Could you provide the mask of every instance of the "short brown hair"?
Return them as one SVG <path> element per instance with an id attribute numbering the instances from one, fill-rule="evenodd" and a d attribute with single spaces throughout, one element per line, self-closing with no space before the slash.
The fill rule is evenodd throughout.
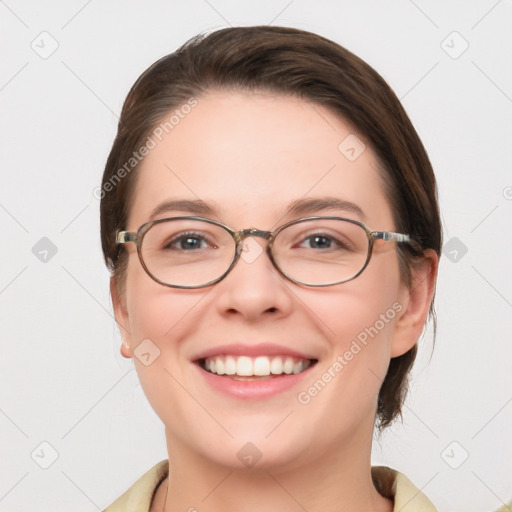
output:
<path id="1" fill-rule="evenodd" d="M 100 207 L 101 241 L 106 264 L 113 275 L 119 293 L 123 295 L 127 260 L 126 253 L 115 241 L 116 230 L 125 229 L 137 176 L 136 165 L 119 180 L 119 171 L 168 113 L 208 90 L 268 92 L 293 96 L 324 106 L 350 125 L 362 140 L 375 151 L 387 189 L 386 193 L 392 208 L 396 230 L 410 234 L 423 250 L 432 249 L 439 255 L 442 241 L 435 177 L 428 156 L 420 139 L 398 99 L 385 81 L 372 67 L 343 47 L 324 37 L 298 29 L 272 26 L 253 26 L 221 29 L 207 35 L 200 34 L 187 42 L 176 51 L 158 60 L 141 75 L 130 90 L 123 106 L 115 139 L 104 170 Z M 417 345 L 406 353 L 391 359 L 387 374 L 379 392 L 377 414 L 380 430 L 389 425 L 400 414 L 408 386 L 408 375 L 416 356 Z M 398 250 L 402 280 L 411 285 L 410 269 L 422 252 L 401 244 Z M 430 312 L 435 324 L 434 310 L 431 304 Z"/>

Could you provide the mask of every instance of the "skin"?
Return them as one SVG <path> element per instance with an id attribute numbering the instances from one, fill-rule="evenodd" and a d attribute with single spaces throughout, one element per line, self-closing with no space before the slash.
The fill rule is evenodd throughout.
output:
<path id="1" fill-rule="evenodd" d="M 391 358 L 406 352 L 415 344 L 421 333 L 433 295 L 438 257 L 430 250 L 414 273 L 410 291 L 400 280 L 395 242 L 378 241 L 366 271 L 350 282 L 325 288 L 311 288 L 292 283 L 277 273 L 265 253 L 249 264 L 241 260 L 223 281 L 204 289 L 182 290 L 165 287 L 152 280 L 141 267 L 134 243 L 124 245 L 129 254 L 125 295 L 119 296 L 111 280 L 114 309 L 123 337 L 122 355 L 132 358 L 148 400 L 164 424 L 172 479 L 161 484 L 150 510 L 188 510 L 191 506 L 201 511 L 241 510 L 334 511 L 391 511 L 394 505 L 375 490 L 370 475 L 371 444 L 378 393 Z M 349 126 L 323 107 L 281 95 L 211 91 L 198 98 L 198 105 L 143 160 L 126 230 L 135 231 L 148 220 L 152 208 L 165 200 L 178 198 L 199 199 L 218 208 L 218 219 L 234 229 L 253 227 L 270 230 L 296 217 L 282 217 L 285 206 L 296 199 L 329 196 L 351 201 L 364 210 L 366 224 L 373 230 L 394 230 L 391 207 L 386 198 L 375 155 L 369 147 L 352 163 L 337 148 L 352 131 Z M 200 377 L 191 357 L 207 347 L 240 341 L 248 343 L 272 342 L 314 355 L 319 361 L 300 385 L 266 400 L 239 400 L 214 390 Z M 364 328 L 373 325 L 396 302 L 402 309 L 306 406 L 299 403 L 296 396 L 321 377 Z M 160 349 L 160 355 L 150 366 L 144 366 L 132 352 L 147 337 Z M 253 443 L 263 455 L 255 466 L 246 469 L 236 454 L 247 442 Z M 353 213 L 340 210 L 321 210 L 310 215 L 336 215 L 362 220 Z M 185 211 L 174 211 L 157 218 L 190 214 Z"/>

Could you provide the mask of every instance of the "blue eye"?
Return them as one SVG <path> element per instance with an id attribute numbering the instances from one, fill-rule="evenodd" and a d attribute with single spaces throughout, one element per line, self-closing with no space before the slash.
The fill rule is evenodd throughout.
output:
<path id="1" fill-rule="evenodd" d="M 172 238 L 168 243 L 164 244 L 163 249 L 168 250 L 175 250 L 192 251 L 204 248 L 208 246 L 207 240 L 201 234 L 190 232 L 186 232 Z M 201 244 L 204 243 L 205 245 Z"/>
<path id="2" fill-rule="evenodd" d="M 352 246 L 350 242 L 346 240 L 334 237 L 326 234 L 318 233 L 313 233 L 304 238 L 303 242 L 299 243 L 299 247 L 310 249 L 325 250 L 331 249 L 332 250 L 350 250 Z"/>
<path id="3" fill-rule="evenodd" d="M 309 248 L 315 248 L 322 249 L 331 248 L 333 240 L 329 237 L 322 235 L 313 235 L 308 237 L 304 240 L 308 240 L 310 241 L 309 246 Z"/>

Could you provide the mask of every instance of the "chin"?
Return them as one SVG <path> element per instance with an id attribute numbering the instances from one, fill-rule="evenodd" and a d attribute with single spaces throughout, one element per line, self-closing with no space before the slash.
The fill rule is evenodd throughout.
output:
<path id="1" fill-rule="evenodd" d="M 197 445 L 202 455 L 216 465 L 224 466 L 231 471 L 260 470 L 273 471 L 286 469 L 298 464 L 300 459 L 304 458 L 305 450 L 312 445 L 305 437 L 290 431 L 282 426 L 269 435 L 269 430 L 265 421 L 265 428 L 258 428 L 253 424 L 251 428 L 230 432 L 234 437 L 216 435 L 214 438 L 200 440 Z M 276 431 L 282 427 L 282 432 Z M 277 423 L 273 423 L 274 429 Z"/>

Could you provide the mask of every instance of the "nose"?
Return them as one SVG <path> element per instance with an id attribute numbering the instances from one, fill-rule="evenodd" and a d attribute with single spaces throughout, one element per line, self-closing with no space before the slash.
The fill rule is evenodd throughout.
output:
<path id="1" fill-rule="evenodd" d="M 266 317 L 271 318 L 281 318 L 287 316 L 292 311 L 293 297 L 289 283 L 279 273 L 272 264 L 266 251 L 266 241 L 249 234 L 244 237 L 239 259 L 229 274 L 220 282 L 216 284 L 217 294 L 216 303 L 218 310 L 222 315 L 237 316 L 247 321 L 254 322 Z"/>

